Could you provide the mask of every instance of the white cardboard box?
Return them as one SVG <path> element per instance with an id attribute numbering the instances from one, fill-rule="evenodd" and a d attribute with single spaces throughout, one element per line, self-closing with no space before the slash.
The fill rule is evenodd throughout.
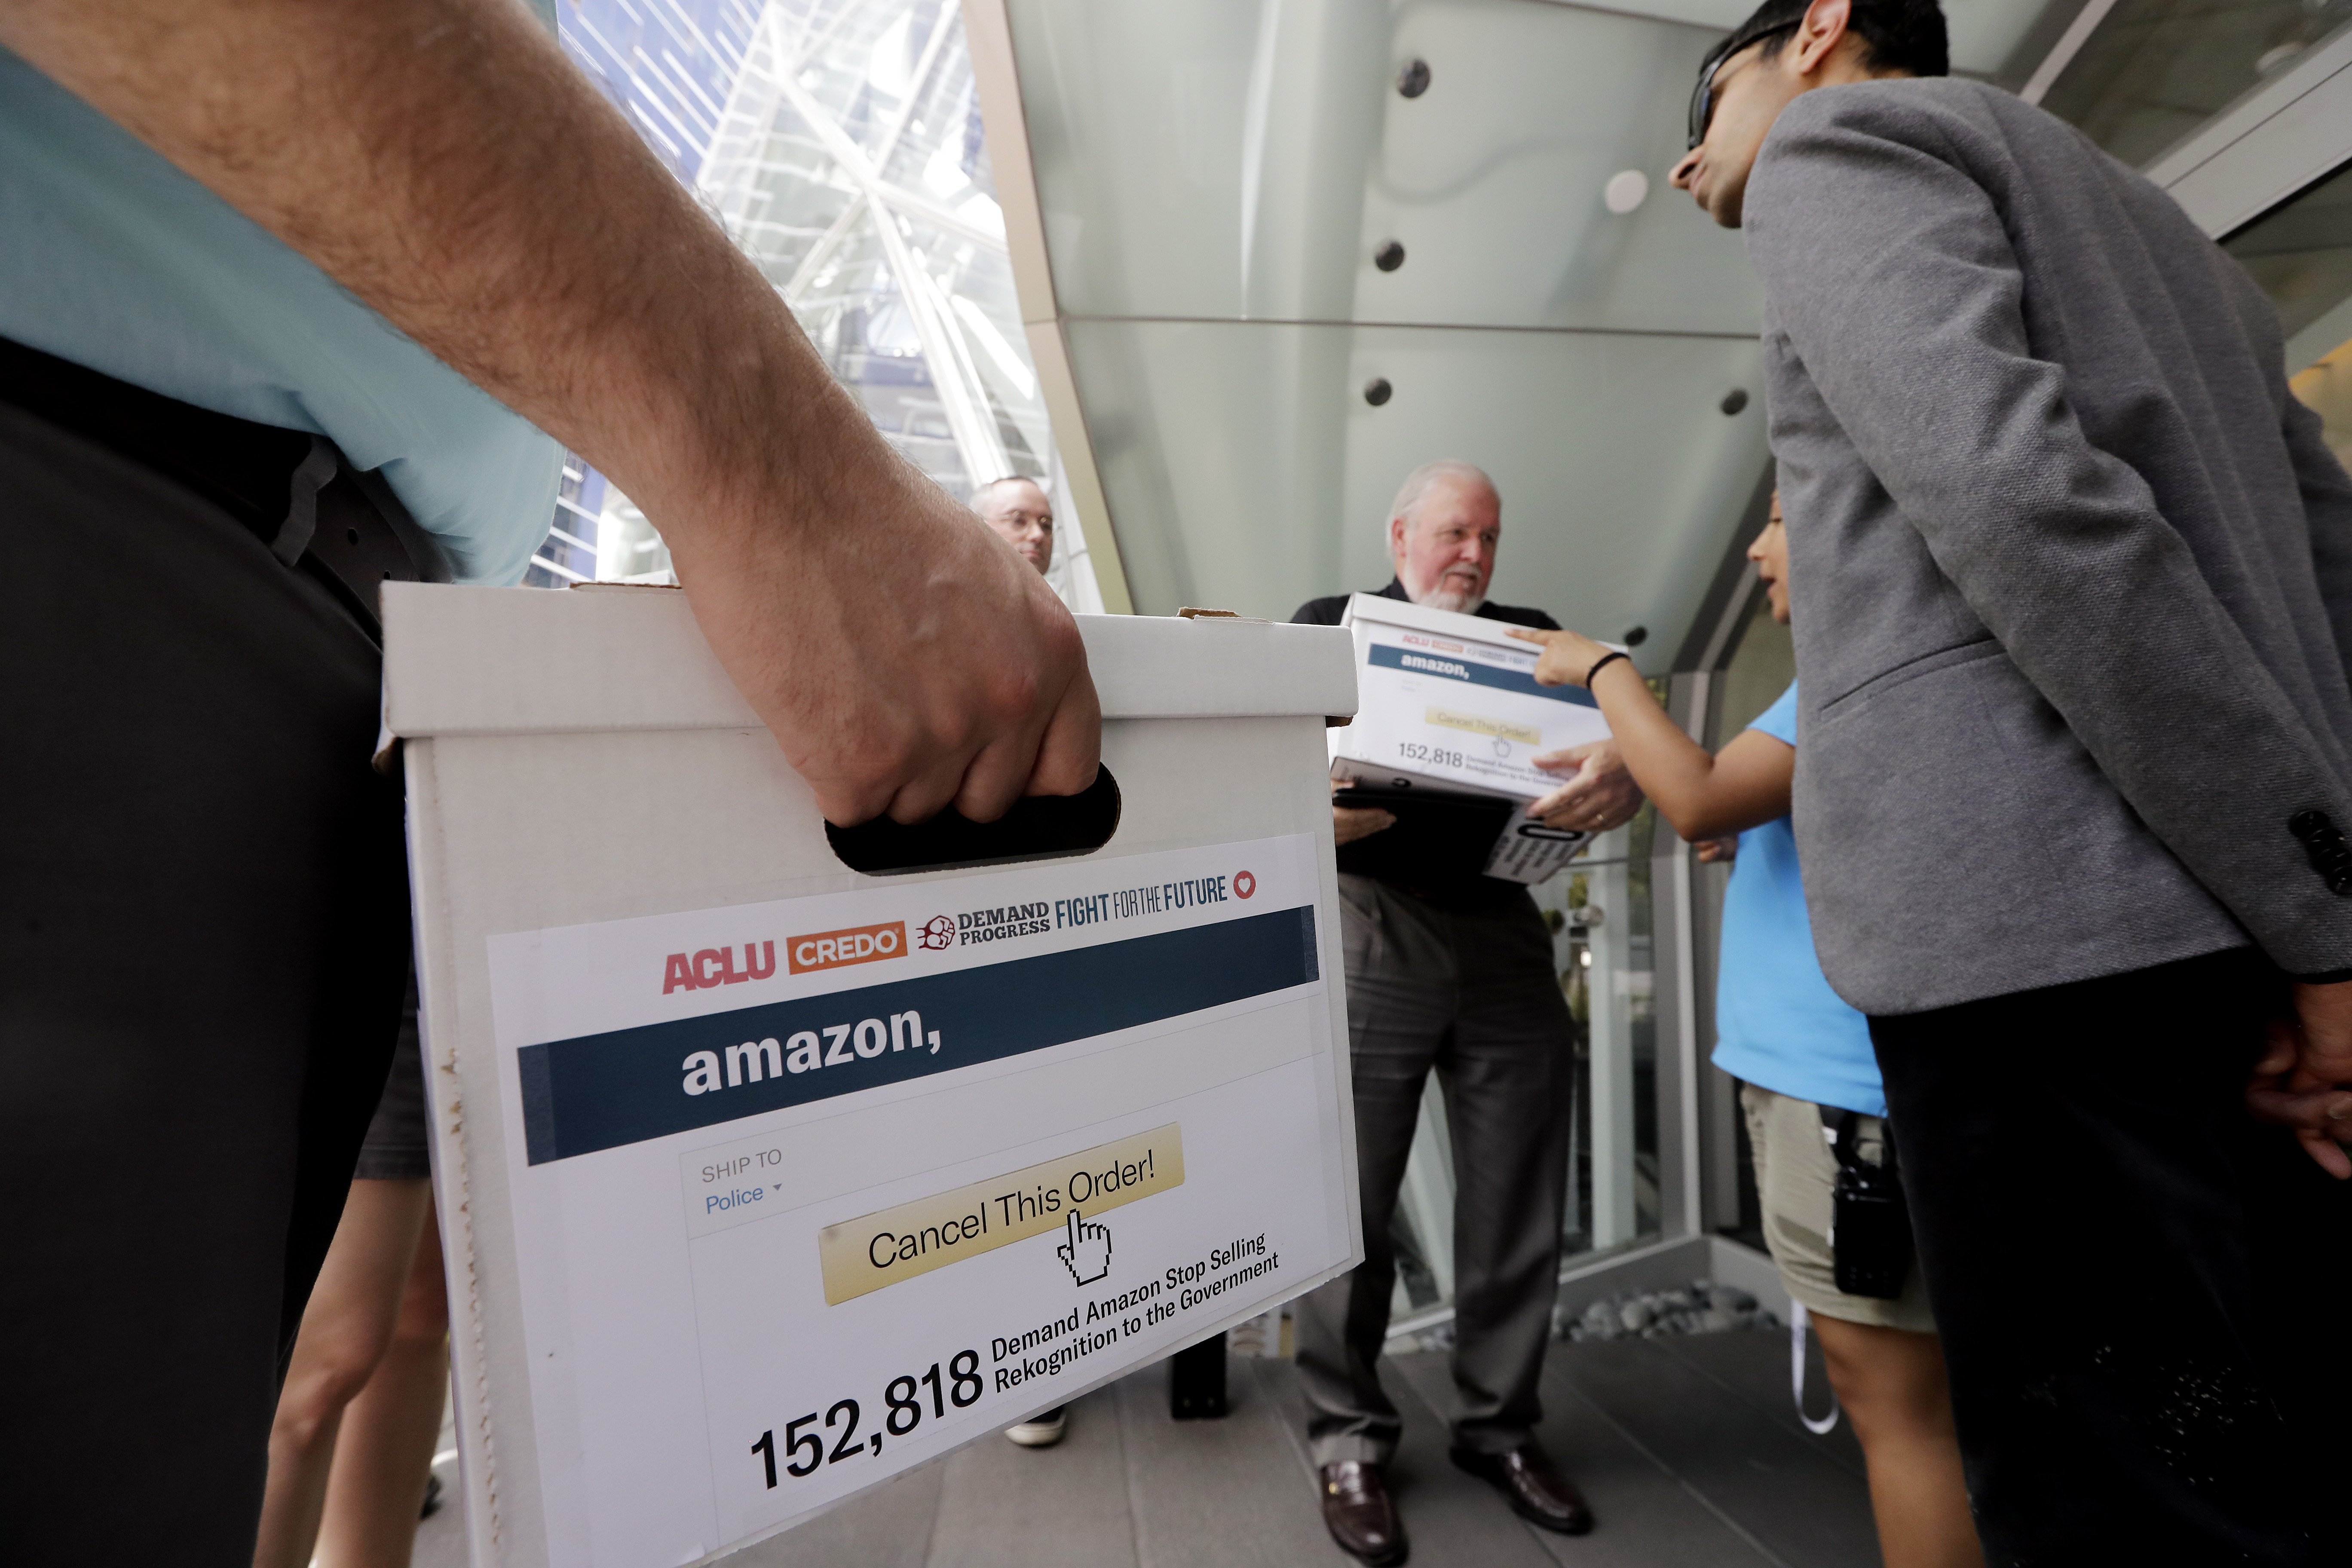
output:
<path id="1" fill-rule="evenodd" d="M 675 1568 L 784 1529 L 893 1474 L 1255 1315 L 1354 1266 L 1361 1250 L 1323 727 L 1355 706 L 1348 638 L 1330 627 L 1081 616 L 1123 808 L 1110 842 L 1086 857 L 904 876 L 861 876 L 835 858 L 812 798 L 707 649 L 680 594 L 653 590 L 558 593 L 386 584 L 386 728 L 403 739 L 436 1184 L 448 1264 L 467 1527 L 476 1563 Z"/>
<path id="2" fill-rule="evenodd" d="M 1362 784 L 1502 797 L 1522 805 L 1538 800 L 1565 781 L 1532 765 L 1538 754 L 1608 738 L 1610 731 L 1591 694 L 1578 686 L 1541 686 L 1533 678 L 1541 649 L 1507 636 L 1507 624 L 1362 593 L 1352 595 L 1341 623 L 1352 635 L 1360 704 L 1355 721 L 1328 734 L 1332 776 Z M 1587 835 L 1553 829 L 1516 816 L 1505 825 L 1486 864 L 1487 874 L 1529 883 L 1545 880 L 1583 847 Z"/>

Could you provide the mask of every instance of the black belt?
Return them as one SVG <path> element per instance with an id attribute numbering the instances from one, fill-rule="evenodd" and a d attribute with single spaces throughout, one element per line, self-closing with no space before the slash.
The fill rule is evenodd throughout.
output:
<path id="1" fill-rule="evenodd" d="M 450 582 L 454 574 L 433 537 L 415 522 L 377 472 L 357 470 L 327 438 L 205 410 L 0 337 L 0 399 L 148 467 L 210 500 L 255 534 L 285 564 L 310 572 L 380 641 L 379 588 L 383 581 Z"/>

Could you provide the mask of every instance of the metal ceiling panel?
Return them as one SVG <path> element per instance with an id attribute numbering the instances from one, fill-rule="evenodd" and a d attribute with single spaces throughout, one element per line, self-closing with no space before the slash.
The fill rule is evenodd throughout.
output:
<path id="1" fill-rule="evenodd" d="M 1380 536 L 1394 487 L 1420 461 L 1454 456 L 1487 467 L 1504 492 L 1506 534 L 1494 593 L 1612 637 L 1643 627 L 1646 659 L 1662 668 L 1680 642 L 1766 458 L 1756 345 L 1759 294 L 1738 236 L 1717 229 L 1663 181 L 1680 147 L 1687 87 L 1716 28 L 1532 0 L 967 0 L 1024 319 L 1066 347 L 1066 376 L 1136 608 L 1162 614 L 1188 602 L 1285 616 L 1304 598 L 1386 581 Z M 1423 90 L 1401 91 L 1401 72 L 1416 59 L 1427 68 Z"/>
<path id="2" fill-rule="evenodd" d="M 1284 618 L 1309 596 L 1384 584 L 1386 509 L 1404 472 L 1432 456 L 1459 457 L 1487 469 L 1504 496 L 1504 534 L 1492 594 L 1500 602 L 1543 605 L 1564 623 L 1613 640 L 1644 627 L 1643 650 L 1664 661 L 1680 643 L 1766 458 L 1756 340 L 1423 328 L 1092 320 L 1066 328 L 1097 460 L 1115 512 L 1129 584 L 1140 608 L 1201 604 Z M 1719 402 L 1728 388 L 1756 389 L 1741 414 L 1726 416 Z M 1378 408 L 1353 390 L 1378 377 L 1394 389 Z"/>

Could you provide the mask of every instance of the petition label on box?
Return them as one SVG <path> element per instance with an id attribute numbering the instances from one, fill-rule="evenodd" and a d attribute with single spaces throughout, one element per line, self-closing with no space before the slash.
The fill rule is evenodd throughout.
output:
<path id="1" fill-rule="evenodd" d="M 1502 643 L 1472 640 L 1365 619 L 1354 624 L 1360 656 L 1360 711 L 1351 725 L 1330 731 L 1335 757 L 1411 774 L 1432 783 L 1532 800 L 1559 786 L 1562 780 L 1534 766 L 1536 755 L 1607 738 L 1610 733 L 1590 693 L 1575 686 L 1542 686 L 1533 679 L 1539 651 L 1532 645 Z"/>
<path id="2" fill-rule="evenodd" d="M 1303 835 L 1148 855 L 1080 859 L 488 939 L 523 1321 L 539 1404 L 576 1414 L 577 1439 L 540 1448 L 545 1495 L 570 1500 L 581 1539 L 557 1561 L 664 1563 L 746 1540 L 1295 1293 L 1350 1256 L 1331 984 L 1320 960 L 1315 838 Z"/>
<path id="3" fill-rule="evenodd" d="M 1072 1246 L 1056 1249 L 1076 1279 L 1098 1265 L 1107 1273 L 1109 1246 L 1104 1242 L 1098 1260 L 1087 1250 L 1099 1226 L 1087 1226 L 1085 1215 L 1096 1215 L 1183 1183 L 1181 1128 L 1175 1123 L 824 1229 L 818 1236 L 828 1303 L 835 1303 L 1034 1236 L 1074 1226 Z"/>

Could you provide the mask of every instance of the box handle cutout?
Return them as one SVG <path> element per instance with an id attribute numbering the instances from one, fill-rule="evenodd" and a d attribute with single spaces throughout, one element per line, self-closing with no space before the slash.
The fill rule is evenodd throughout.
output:
<path id="1" fill-rule="evenodd" d="M 1119 823 L 1122 804 L 1119 789 L 1108 767 L 1099 767 L 1094 784 L 1076 796 L 1024 796 L 1003 817 L 990 824 L 972 823 L 951 806 L 927 822 L 908 826 L 882 817 L 847 829 L 827 823 L 826 837 L 836 857 L 851 868 L 868 875 L 886 876 L 1066 858 L 1092 853 L 1108 842 Z"/>

